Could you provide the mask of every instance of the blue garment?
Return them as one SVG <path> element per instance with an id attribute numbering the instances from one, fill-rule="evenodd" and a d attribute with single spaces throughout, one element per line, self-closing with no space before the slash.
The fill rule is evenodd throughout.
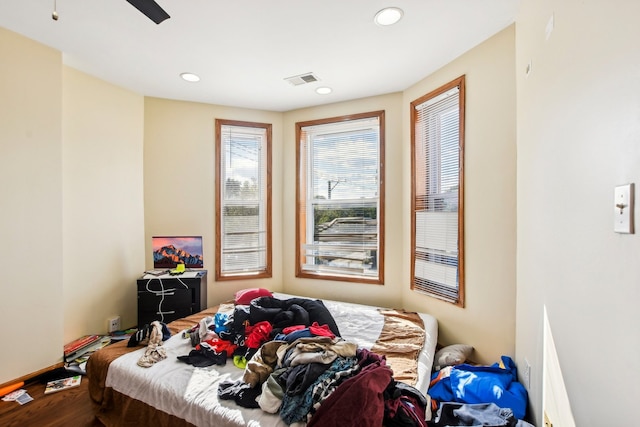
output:
<path id="1" fill-rule="evenodd" d="M 302 329 L 296 330 L 287 334 L 282 333 L 277 335 L 274 339 L 284 341 L 288 343 L 291 343 L 300 338 L 313 337 L 313 335 L 307 327 Z"/>
<path id="2" fill-rule="evenodd" d="M 428 394 L 437 402 L 480 403 L 493 403 L 502 408 L 510 408 L 516 418 L 521 419 L 525 417 L 528 398 L 526 390 L 522 384 L 517 381 L 517 373 L 515 364 L 512 359 L 507 356 L 501 356 L 503 368 L 497 363 L 490 366 L 474 366 L 465 364 L 453 366 L 449 376 L 439 380 L 429 388 Z M 438 378 L 439 373 L 434 373 L 432 381 Z"/>
<path id="3" fill-rule="evenodd" d="M 225 325 L 228 320 L 228 315 L 224 313 L 216 313 L 214 316 L 214 332 L 217 334 L 224 331 L 228 331 L 228 327 Z"/>

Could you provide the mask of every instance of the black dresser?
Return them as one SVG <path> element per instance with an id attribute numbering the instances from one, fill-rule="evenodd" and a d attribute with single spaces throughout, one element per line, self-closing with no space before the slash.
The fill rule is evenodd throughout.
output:
<path id="1" fill-rule="evenodd" d="M 171 276 L 172 275 L 154 276 L 146 274 L 137 280 L 138 312 L 138 328 L 157 320 L 166 323 L 196 313 L 205 309 L 207 305 L 207 270 L 199 270 L 195 272 L 187 272 L 181 275 Z"/>

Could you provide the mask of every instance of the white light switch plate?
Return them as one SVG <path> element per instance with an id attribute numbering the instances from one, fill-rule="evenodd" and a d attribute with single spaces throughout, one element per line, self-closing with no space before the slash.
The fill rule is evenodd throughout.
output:
<path id="1" fill-rule="evenodd" d="M 634 213 L 634 183 L 624 185 L 615 187 L 614 204 L 614 232 L 621 233 L 634 234 L 634 225 L 633 221 Z"/>

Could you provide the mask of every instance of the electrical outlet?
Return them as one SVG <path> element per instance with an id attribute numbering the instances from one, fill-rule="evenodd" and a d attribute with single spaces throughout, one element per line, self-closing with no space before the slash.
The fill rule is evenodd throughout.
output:
<path id="1" fill-rule="evenodd" d="M 121 325 L 120 322 L 120 316 L 115 316 L 115 317 L 108 319 L 108 331 L 109 333 L 120 330 Z"/>
<path id="2" fill-rule="evenodd" d="M 524 386 L 528 390 L 530 389 L 531 371 L 531 366 L 528 360 L 525 357 L 524 361 L 524 365 L 522 373 Z"/>

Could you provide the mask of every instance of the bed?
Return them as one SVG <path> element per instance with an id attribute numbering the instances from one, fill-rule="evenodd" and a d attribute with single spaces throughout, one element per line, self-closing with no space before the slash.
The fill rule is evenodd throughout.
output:
<path id="1" fill-rule="evenodd" d="M 218 399 L 218 388 L 221 383 L 241 382 L 245 371 L 229 361 L 224 365 L 198 367 L 182 362 L 178 357 L 188 355 L 193 348 L 190 340 L 182 333 L 192 328 L 205 318 L 214 316 L 218 313 L 233 310 L 234 305 L 231 301 L 167 324 L 172 336 L 162 344 L 167 358 L 145 369 L 136 365 L 145 351 L 145 346 L 128 347 L 126 340 L 103 348 L 92 355 L 87 364 L 90 397 L 94 404 L 97 418 L 106 426 L 253 426 L 283 427 L 289 425 L 305 425 L 304 421 L 293 423 L 285 422 L 278 413 L 268 413 L 259 408 L 251 409 L 238 405 L 231 400 Z M 332 316 L 344 340 L 384 357 L 393 371 L 393 379 L 408 384 L 426 395 L 436 346 L 438 325 L 436 319 L 431 315 L 328 300 L 321 301 Z M 274 292 L 273 297 L 280 300 L 287 300 L 295 296 Z"/>

